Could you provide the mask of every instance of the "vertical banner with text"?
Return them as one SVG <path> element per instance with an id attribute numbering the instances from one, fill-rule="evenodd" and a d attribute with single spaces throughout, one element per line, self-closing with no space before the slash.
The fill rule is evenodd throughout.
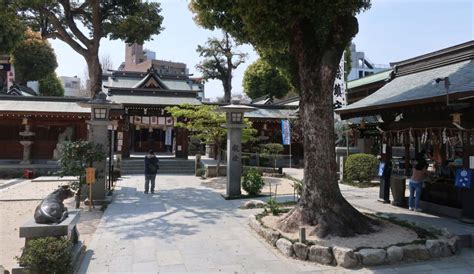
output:
<path id="1" fill-rule="evenodd" d="M 290 145 L 291 143 L 291 138 L 290 125 L 289 120 L 282 120 L 281 122 L 282 140 L 282 144 L 285 145 Z"/>

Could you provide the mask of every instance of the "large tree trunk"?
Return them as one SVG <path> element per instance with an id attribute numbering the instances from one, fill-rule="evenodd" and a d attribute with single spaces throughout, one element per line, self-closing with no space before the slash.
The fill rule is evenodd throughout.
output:
<path id="1" fill-rule="evenodd" d="M 223 81 L 224 95 L 224 103 L 231 103 L 231 98 L 232 80 L 232 71 L 229 71 L 229 76 Z"/>
<path id="2" fill-rule="evenodd" d="M 91 98 L 95 98 L 93 97 L 102 90 L 102 70 L 100 62 L 98 56 L 98 54 L 89 54 L 86 58 L 88 69 L 90 83 L 89 81 L 89 87 Z"/>
<path id="3" fill-rule="evenodd" d="M 301 120 L 304 132 L 304 184 L 300 203 L 280 221 L 279 227 L 284 231 L 294 230 L 303 224 L 311 225 L 316 227 L 313 233 L 323 238 L 328 235 L 349 236 L 356 234 L 365 234 L 373 231 L 372 225 L 374 221 L 359 212 L 346 201 L 340 191 L 337 181 L 337 173 L 336 166 L 333 101 L 333 88 L 335 76 L 344 47 L 339 51 L 334 48 L 320 50 L 319 54 L 315 54 L 314 48 L 309 48 L 305 40 L 303 31 L 300 31 L 300 37 L 295 38 L 293 51 L 297 60 L 300 80 L 300 110 Z"/>

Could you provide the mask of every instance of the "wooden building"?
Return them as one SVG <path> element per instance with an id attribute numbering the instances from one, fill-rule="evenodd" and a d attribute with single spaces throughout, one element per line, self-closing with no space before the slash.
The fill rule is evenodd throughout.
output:
<path id="1" fill-rule="evenodd" d="M 109 71 L 103 78 L 103 87 L 108 96 L 108 100 L 121 104 L 123 109 L 111 111 L 111 119 L 114 125 L 110 130 L 114 135 L 114 152 L 126 158 L 134 154 L 142 154 L 151 149 L 160 154 L 173 155 L 178 158 L 187 158 L 189 150 L 189 135 L 186 129 L 174 127 L 176 121 L 165 111 L 166 107 L 184 104 L 198 105 L 202 104 L 201 99 L 204 95 L 204 86 L 200 79 L 192 79 L 187 75 L 182 74 L 178 75 L 161 74 L 152 67 L 147 72 Z M 19 132 L 25 131 L 25 124 L 34 135 L 29 137 L 33 142 L 31 149 L 31 159 L 35 162 L 54 160 L 56 156 L 58 144 L 65 139 L 72 140 L 87 139 L 87 126 L 86 121 L 90 119 L 90 109 L 81 107 L 76 103 L 88 100 L 84 98 L 63 97 L 17 96 L 0 96 L 0 159 L 12 159 L 19 161 L 23 159 L 23 146 L 19 143 L 24 139 Z M 272 142 L 281 143 L 281 120 L 292 119 L 297 105 L 252 105 L 258 108 L 255 112 L 245 114 L 253 123 L 258 132 L 258 144 Z M 301 155 L 302 147 L 295 145 L 292 154 Z M 285 153 L 289 155 L 289 149 L 287 145 Z"/>
<path id="2" fill-rule="evenodd" d="M 104 85 L 104 91 L 108 93 L 108 99 L 123 105 L 123 115 L 118 122 L 117 143 L 116 150 L 122 153 L 123 157 L 127 157 L 134 153 L 143 153 L 151 149 L 159 153 L 173 153 L 179 158 L 188 158 L 188 132 L 184 129 L 174 127 L 175 120 L 165 111 L 166 107 L 184 104 L 201 105 L 200 99 L 203 94 L 203 84 L 185 75 L 160 75 L 152 66 L 146 73 L 140 72 L 112 71 Z"/>
<path id="3" fill-rule="evenodd" d="M 76 102 L 80 99 L 74 98 L 41 97 L 7 96 L 0 96 L 0 159 L 23 159 L 23 146 L 20 142 L 27 139 L 33 142 L 31 146 L 31 158 L 35 160 L 53 160 L 55 151 L 59 140 L 70 139 L 74 140 L 87 138 L 87 126 L 85 121 L 90 119 L 90 109 L 81 108 Z M 22 134 L 28 125 L 28 131 L 34 134 Z"/>
<path id="4" fill-rule="evenodd" d="M 392 161 L 392 146 L 405 147 L 405 158 L 408 164 L 409 159 L 414 160 L 414 155 L 409 152 L 414 150 L 415 154 L 426 152 L 430 165 L 431 177 L 425 181 L 425 187 L 422 192 L 422 198 L 428 208 L 430 203 L 447 207 L 442 213 L 454 212 L 453 216 L 461 212 L 449 209 L 460 209 L 467 210 L 467 198 L 462 198 L 465 193 L 473 193 L 472 189 L 461 189 L 456 187 L 454 175 L 457 169 L 472 170 L 474 162 L 474 40 L 465 43 L 402 61 L 393 63 L 393 74 L 388 83 L 370 95 L 337 111 L 343 120 L 358 117 L 377 116 L 381 118 L 374 123 L 380 136 L 380 150 L 385 161 Z M 450 170 L 450 176 L 440 176 L 440 169 Z"/>

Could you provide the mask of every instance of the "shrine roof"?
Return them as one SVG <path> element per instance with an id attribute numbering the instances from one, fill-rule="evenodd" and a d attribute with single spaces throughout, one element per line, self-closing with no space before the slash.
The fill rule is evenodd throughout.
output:
<path id="1" fill-rule="evenodd" d="M 261 119 L 287 119 L 296 118 L 295 114 L 294 116 L 296 110 L 287 108 L 285 109 L 275 109 L 261 108 L 260 106 L 254 105 L 254 106 L 258 108 L 254 111 L 245 113 L 244 116 L 248 118 Z"/>
<path id="2" fill-rule="evenodd" d="M 84 108 L 79 106 L 76 102 L 88 100 L 84 98 L 68 98 L 46 97 L 34 97 L 12 96 L 0 96 L 0 112 L 31 112 L 54 113 L 90 113 L 90 108 Z"/>
<path id="3" fill-rule="evenodd" d="M 450 99 L 453 100 L 457 97 L 469 96 L 469 93 L 474 93 L 474 59 L 466 60 L 446 65 L 424 70 L 409 74 L 404 74 L 395 78 L 374 93 L 356 102 L 338 110 L 336 112 L 347 118 L 366 115 L 366 113 L 394 107 L 411 107 L 428 102 L 441 102 L 446 100 L 446 90 L 444 82 L 433 84 L 435 79 L 449 77 L 449 89 Z"/>
<path id="4" fill-rule="evenodd" d="M 202 103 L 198 99 L 194 97 L 176 96 L 158 96 L 136 95 L 138 94 L 130 95 L 124 95 L 116 94 L 108 97 L 109 99 L 117 103 L 120 103 L 126 105 L 177 105 L 184 104 L 199 105 Z"/>
<path id="5" fill-rule="evenodd" d="M 391 69 L 383 71 L 365 77 L 350 81 L 347 82 L 347 89 L 350 89 L 378 82 L 383 81 L 390 77 L 390 73 L 392 72 L 392 69 Z"/>

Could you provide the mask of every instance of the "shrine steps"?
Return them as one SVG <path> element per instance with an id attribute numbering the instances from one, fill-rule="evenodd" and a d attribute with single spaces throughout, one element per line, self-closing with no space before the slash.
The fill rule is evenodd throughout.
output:
<path id="1" fill-rule="evenodd" d="M 195 165 L 194 160 L 190 160 L 171 158 L 159 158 L 159 167 L 158 174 L 164 174 L 187 175 L 191 175 L 195 174 Z M 121 165 L 121 171 L 122 175 L 127 175 L 144 174 L 144 159 L 135 159 L 123 159 Z"/>

